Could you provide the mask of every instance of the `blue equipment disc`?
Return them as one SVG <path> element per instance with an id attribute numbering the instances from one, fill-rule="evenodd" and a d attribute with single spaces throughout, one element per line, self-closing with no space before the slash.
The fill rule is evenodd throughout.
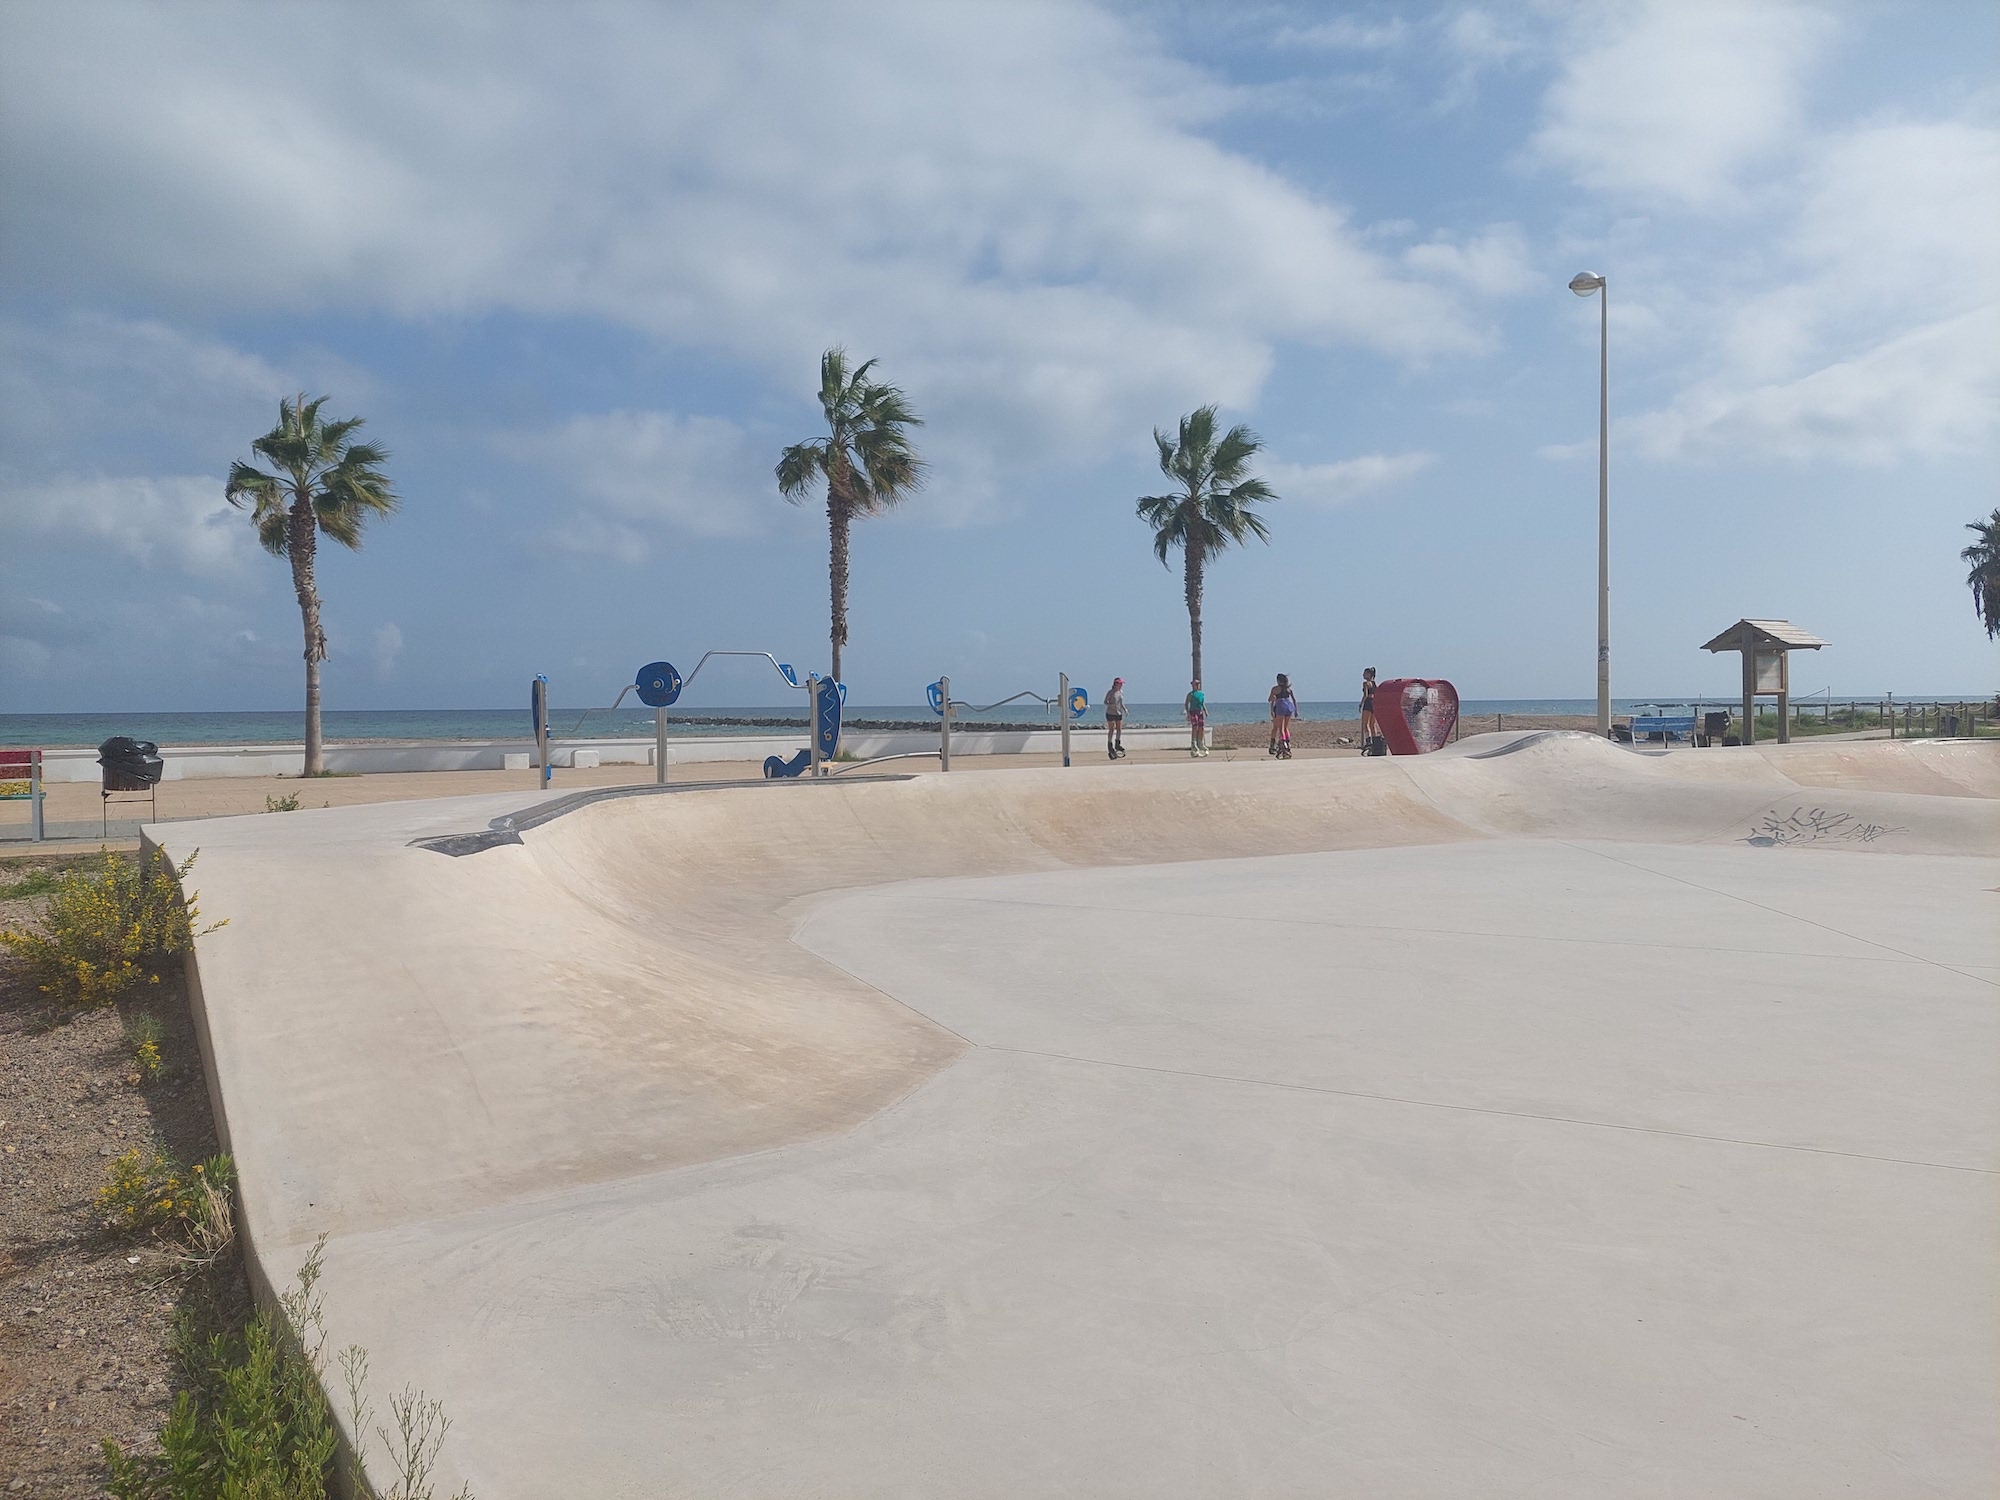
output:
<path id="1" fill-rule="evenodd" d="M 927 696 L 932 712 L 942 718 L 944 711 L 942 688 L 940 682 L 934 682 L 926 686 Z"/>
<path id="2" fill-rule="evenodd" d="M 683 688 L 683 679 L 670 662 L 655 661 L 641 668 L 636 675 L 635 682 L 641 701 L 648 706 L 657 708 L 668 707 L 675 703 Z"/>
<path id="3" fill-rule="evenodd" d="M 1068 703 L 1069 712 L 1072 718 L 1081 718 L 1087 709 L 1089 701 L 1087 690 L 1080 687 L 1073 687 L 1070 692 Z"/>

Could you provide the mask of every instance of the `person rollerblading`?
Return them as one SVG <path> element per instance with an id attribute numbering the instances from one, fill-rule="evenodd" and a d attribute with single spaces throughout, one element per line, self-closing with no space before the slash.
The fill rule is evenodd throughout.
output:
<path id="1" fill-rule="evenodd" d="M 1274 686 L 1266 696 L 1271 717 L 1270 734 L 1267 754 L 1275 758 L 1290 758 L 1290 729 L 1298 710 L 1297 696 L 1286 674 L 1279 673 Z"/>
<path id="2" fill-rule="evenodd" d="M 1116 677 L 1105 695 L 1103 707 L 1107 737 L 1107 758 L 1112 761 L 1123 758 L 1126 753 L 1122 743 L 1122 727 L 1126 710 L 1123 677 Z"/>
<path id="3" fill-rule="evenodd" d="M 1193 681 L 1184 703 L 1184 709 L 1190 728 L 1190 758 L 1204 758 L 1208 752 L 1206 742 L 1207 718 L 1205 695 L 1198 678 Z"/>

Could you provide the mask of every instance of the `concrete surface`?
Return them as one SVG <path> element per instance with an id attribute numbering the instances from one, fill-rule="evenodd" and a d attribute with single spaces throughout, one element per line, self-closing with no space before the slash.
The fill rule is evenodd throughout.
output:
<path id="1" fill-rule="evenodd" d="M 260 1275 L 281 1283 L 324 1234 L 331 1343 L 365 1343 L 384 1392 L 414 1381 L 451 1412 L 444 1477 L 481 1495 L 1180 1496 L 1952 1496 L 1991 1492 L 2000 1469 L 1999 1142 L 2000 746 L 1873 742 L 1647 756 L 1576 736 L 1484 736 L 1422 760 L 1100 766 L 840 784 L 701 788 L 597 802 L 458 859 L 410 846 L 532 805 L 520 793 L 154 827 L 175 855 L 199 841 L 201 906 L 232 924 L 200 940 L 194 968 L 219 1114 L 242 1173 L 244 1225 Z"/>
<path id="2" fill-rule="evenodd" d="M 190 775 L 164 781 L 158 788 L 158 822 L 263 813 L 267 798 L 299 798 L 302 809 L 319 810 L 378 802 L 426 800 L 504 791 L 535 795 L 540 773 L 521 769 L 371 771 L 305 780 L 294 774 L 249 775 L 245 761 L 231 775 Z M 94 848 L 105 824 L 95 768 L 89 780 L 50 783 L 45 804 L 50 839 L 85 840 Z M 557 767 L 552 789 L 558 795 L 583 788 L 655 784 L 651 765 L 612 761 L 586 768 Z M 1047 768 L 1061 763 L 1056 753 L 1020 749 L 984 754 L 967 752 L 956 735 L 953 758 L 956 771 Z M 718 759 L 671 766 L 672 782 L 708 782 L 761 777 L 761 766 Z M 32 848 L 26 802 L 0 802 L 0 855 Z M 113 837 L 135 837 L 149 816 L 147 800 L 138 798 L 113 802 L 108 828 Z M 1126 766 L 1186 760 L 1184 732 L 1176 731 L 1164 746 L 1134 742 Z M 938 774 L 935 759 L 896 761 L 890 768 L 899 774 Z M 1086 764 L 1101 742 L 1077 740 L 1072 759 Z M 1358 754 L 1352 750 L 1300 750 L 1300 758 Z M 1216 759 L 1227 759 L 1232 752 L 1216 751 Z"/>
<path id="3" fill-rule="evenodd" d="M 343 775 L 502 770 L 508 754 L 536 753 L 533 738 L 482 741 L 328 743 L 323 749 L 326 770 Z M 261 744 L 242 746 L 162 746 L 163 780 L 299 777 L 303 768 L 303 744 Z M 728 762 L 758 764 L 771 753 L 788 757 L 807 745 L 803 729 L 795 733 L 669 736 L 669 768 Z M 557 769 L 607 765 L 652 766 L 657 747 L 653 737 L 577 739 L 558 734 L 551 739 L 550 762 Z M 960 723 L 953 736 L 954 756 L 1057 752 L 1060 747 L 1060 729 L 994 732 Z M 940 738 L 936 733 L 850 729 L 841 738 L 841 749 L 859 758 L 934 750 Z M 101 782 L 102 772 L 95 748 L 65 747 L 45 751 L 44 779 L 51 784 Z M 1126 737 L 1134 748 L 1161 749 L 1186 744 L 1186 730 L 1177 727 L 1130 729 Z M 1073 742 L 1079 747 L 1103 735 L 1102 725 L 1073 727 Z"/>

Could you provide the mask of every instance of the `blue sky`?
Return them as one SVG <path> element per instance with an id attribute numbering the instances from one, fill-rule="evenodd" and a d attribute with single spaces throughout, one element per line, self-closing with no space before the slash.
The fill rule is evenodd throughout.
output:
<path id="1" fill-rule="evenodd" d="M 1586 267 L 1611 278 L 1614 692 L 1729 692 L 1735 668 L 1697 647 L 1740 615 L 1790 617 L 1833 642 L 1795 686 L 1859 694 L 1992 690 L 2000 657 L 1977 628 L 1956 553 L 1995 500 L 2000 353 L 2000 11 L 1980 0 L 1838 6 L 1751 0 L 1453 6 L 964 3 L 754 6 L 22 6 L 0 12 L 0 711 L 287 708 L 300 699 L 300 627 L 287 576 L 222 500 L 222 477 L 296 389 L 368 418 L 406 503 L 355 555 L 323 555 L 330 708 L 506 705 L 542 670 L 560 703 L 605 702 L 642 662 L 737 646 L 826 661 L 824 515 L 784 504 L 770 476 L 779 448 L 816 432 L 816 357 L 830 343 L 876 358 L 927 419 L 928 491 L 857 533 L 849 681 L 862 702 L 915 702 L 937 674 L 995 696 L 1067 670 L 1096 688 L 1117 671 L 1140 702 L 1179 696 L 1188 648 L 1178 578 L 1155 563 L 1132 500 L 1159 487 L 1149 431 L 1211 400 L 1265 436 L 1272 543 L 1222 557 L 1209 575 L 1206 674 L 1217 697 L 1254 697 L 1282 669 L 1312 698 L 1346 696 L 1360 667 L 1453 679 L 1467 698 L 1586 696 L 1594 690 L 1596 309 L 1564 286 Z M 770 702 L 748 669 L 703 679 L 705 702 Z"/>

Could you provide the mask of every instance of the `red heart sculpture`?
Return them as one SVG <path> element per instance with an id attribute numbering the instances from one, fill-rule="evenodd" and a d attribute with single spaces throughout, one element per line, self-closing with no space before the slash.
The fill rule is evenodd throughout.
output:
<path id="1" fill-rule="evenodd" d="M 1424 679 L 1391 679 L 1377 684 L 1374 697 L 1374 710 L 1388 748 L 1393 755 L 1412 755 L 1437 750 L 1450 740 L 1458 718 L 1458 694 L 1449 681 Z"/>

